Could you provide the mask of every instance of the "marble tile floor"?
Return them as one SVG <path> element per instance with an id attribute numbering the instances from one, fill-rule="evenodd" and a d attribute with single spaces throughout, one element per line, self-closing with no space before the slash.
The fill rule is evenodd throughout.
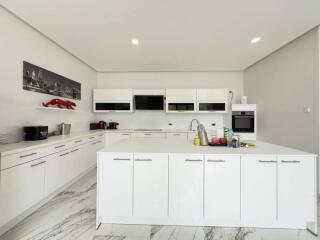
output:
<path id="1" fill-rule="evenodd" d="M 319 239 L 305 230 L 268 229 L 246 228 L 199 227 L 172 226 L 138 225 L 128 225 L 104 224 L 96 231 L 95 226 L 96 176 L 94 170 L 92 172 L 65 191 L 61 193 L 28 217 L 5 234 L 0 237 L 0 240 L 100 240 L 312 240 Z"/>

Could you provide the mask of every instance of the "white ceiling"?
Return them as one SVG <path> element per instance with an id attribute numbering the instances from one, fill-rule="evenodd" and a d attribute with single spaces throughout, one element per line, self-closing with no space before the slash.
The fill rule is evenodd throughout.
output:
<path id="1" fill-rule="evenodd" d="M 314 0 L 146 0 L 23 0 L 0 0 L 0 4 L 12 12 L 98 71 L 219 71 L 242 70 L 320 23 L 320 0 Z M 256 45 L 250 44 L 250 40 L 258 35 L 263 39 Z M 130 43 L 132 38 L 138 38 L 140 42 L 139 46 L 134 46 Z"/>

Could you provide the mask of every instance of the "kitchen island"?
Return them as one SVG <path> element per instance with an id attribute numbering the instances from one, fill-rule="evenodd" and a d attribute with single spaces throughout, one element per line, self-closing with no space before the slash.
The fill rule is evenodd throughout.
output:
<path id="1" fill-rule="evenodd" d="M 176 141 L 165 139 L 132 139 L 119 142 L 111 145 L 98 152 L 97 205 L 97 227 L 102 223 L 174 225 L 251 227 L 308 229 L 317 235 L 317 180 L 316 173 L 317 159 L 316 155 L 264 142 L 255 142 L 256 147 L 246 148 L 212 147 L 197 147 L 186 141 Z"/>

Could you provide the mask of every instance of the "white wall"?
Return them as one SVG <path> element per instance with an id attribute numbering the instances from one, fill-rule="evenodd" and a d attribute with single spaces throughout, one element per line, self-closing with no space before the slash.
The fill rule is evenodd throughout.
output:
<path id="1" fill-rule="evenodd" d="M 234 92 L 234 102 L 238 102 L 243 93 L 243 76 L 242 72 L 129 72 L 125 73 L 98 73 L 97 87 L 100 88 L 203 88 L 226 88 Z M 151 111 L 137 111 L 133 113 L 113 114 L 108 113 L 104 114 L 97 114 L 97 120 L 102 120 L 109 121 L 111 120 L 119 122 L 121 128 L 162 128 L 187 129 L 192 118 L 196 118 L 205 124 L 207 129 L 216 129 L 210 124 L 215 123 L 217 127 L 230 126 L 230 114 L 167 114 L 163 112 Z M 170 123 L 174 124 L 171 126 L 167 125 Z"/>
<path id="2" fill-rule="evenodd" d="M 57 124 L 64 121 L 72 123 L 72 130 L 77 131 L 87 129 L 89 123 L 94 117 L 92 110 L 92 90 L 95 86 L 96 82 L 96 72 L 92 69 L 71 55 L 26 24 L 4 9 L 0 6 L 0 27 L 1 31 L 0 44 L 1 61 L 0 68 L 0 133 L 8 132 L 13 133 L 25 125 L 36 125 L 38 124 L 49 125 L 49 131 L 55 130 Z M 24 60 L 81 83 L 82 93 L 82 97 L 81 101 L 75 101 L 78 105 L 78 109 L 85 112 L 77 113 L 45 112 L 34 109 L 42 104 L 41 102 L 55 97 L 54 96 L 22 90 L 23 81 L 22 77 Z"/>
<path id="3" fill-rule="evenodd" d="M 318 29 L 314 29 L 297 39 L 245 70 L 244 75 L 244 90 L 250 102 L 258 103 L 258 139 L 315 153 L 319 153 L 319 49 Z M 306 107 L 312 108 L 310 113 L 305 112 Z"/>

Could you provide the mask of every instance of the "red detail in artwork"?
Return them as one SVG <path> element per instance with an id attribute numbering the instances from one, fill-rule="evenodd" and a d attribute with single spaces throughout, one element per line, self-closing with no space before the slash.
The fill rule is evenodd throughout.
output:
<path id="1" fill-rule="evenodd" d="M 64 109 L 69 109 L 74 110 L 74 107 L 76 107 L 76 104 L 74 102 L 67 100 L 57 99 L 53 99 L 51 100 L 46 103 L 42 103 L 43 106 L 45 107 L 49 107 L 49 105 L 56 106 L 59 108 Z"/>

